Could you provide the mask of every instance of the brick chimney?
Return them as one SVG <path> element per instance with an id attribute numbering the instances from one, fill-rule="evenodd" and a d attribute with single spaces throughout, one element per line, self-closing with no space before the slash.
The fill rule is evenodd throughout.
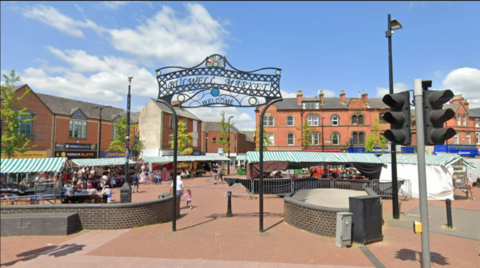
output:
<path id="1" fill-rule="evenodd" d="M 297 95 L 297 102 L 300 106 L 302 103 L 303 95 L 302 90 L 298 90 Z"/>
<path id="2" fill-rule="evenodd" d="M 324 104 L 324 95 L 323 90 L 320 90 L 320 95 L 319 93 L 320 100 L 320 104 Z"/>
<path id="3" fill-rule="evenodd" d="M 459 104 L 463 101 L 464 101 L 463 95 L 461 94 L 457 94 L 459 95 L 455 95 L 450 102 L 450 104 L 455 105 L 455 104 Z"/>
<path id="4" fill-rule="evenodd" d="M 341 91 L 340 98 L 340 102 L 344 104 L 346 103 L 345 97 L 345 93 L 343 89 Z"/>
<path id="5" fill-rule="evenodd" d="M 467 100 L 464 100 L 463 104 L 467 110 L 468 108 L 469 110 L 469 104 Z"/>
<path id="6" fill-rule="evenodd" d="M 181 107 L 181 103 L 178 101 L 172 101 L 172 105 L 177 105 L 177 103 L 179 107 Z"/>
<path id="7" fill-rule="evenodd" d="M 365 93 L 363 95 L 362 93 L 362 98 L 365 103 L 368 103 L 368 95 L 369 94 Z"/>

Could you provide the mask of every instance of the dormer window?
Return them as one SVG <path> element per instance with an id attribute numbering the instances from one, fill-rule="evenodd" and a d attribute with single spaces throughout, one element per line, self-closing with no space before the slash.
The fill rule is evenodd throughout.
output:
<path id="1" fill-rule="evenodd" d="M 319 103 L 317 102 L 304 102 L 303 105 L 303 109 L 319 109 Z"/>

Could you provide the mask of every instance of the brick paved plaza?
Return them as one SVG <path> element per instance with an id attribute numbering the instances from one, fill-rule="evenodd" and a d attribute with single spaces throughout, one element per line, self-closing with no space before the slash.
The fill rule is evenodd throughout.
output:
<path id="1" fill-rule="evenodd" d="M 226 184 L 214 185 L 211 177 L 184 180 L 186 187 L 192 190 L 193 209 L 181 208 L 181 216 L 177 221 L 177 232 L 172 232 L 172 222 L 124 230 L 108 231 L 83 230 L 73 235 L 49 237 L 1 237 L 1 265 L 11 267 L 194 267 L 420 267 L 421 237 L 411 230 L 412 220 L 418 218 L 418 199 L 401 202 L 401 220 L 391 220 L 391 200 L 384 200 L 383 207 L 385 222 L 383 231 L 385 241 L 364 246 L 354 244 L 351 248 L 339 248 L 335 246 L 335 238 L 328 238 L 302 231 L 283 222 L 283 199 L 276 196 L 266 196 L 264 203 L 264 233 L 259 233 L 258 202 L 257 198 L 246 200 L 246 196 L 233 196 L 232 201 L 233 218 L 226 218 L 227 204 L 222 188 L 229 189 L 235 193 L 244 193 L 243 186 L 239 185 L 229 188 Z M 454 230 L 449 230 L 442 227 L 446 222 L 443 202 L 434 201 L 430 202 L 431 247 L 433 267 L 480 267 L 479 234 L 480 210 L 479 201 L 462 200 L 462 192 L 457 192 L 458 201 L 453 202 Z M 155 199 L 160 194 L 169 191 L 169 182 L 161 185 L 141 184 L 139 193 L 133 193 L 133 202 Z M 114 203 L 119 201 L 119 189 L 114 189 Z M 475 188 L 475 196 L 480 198 L 480 188 Z M 183 199 L 182 206 L 186 203 Z"/>

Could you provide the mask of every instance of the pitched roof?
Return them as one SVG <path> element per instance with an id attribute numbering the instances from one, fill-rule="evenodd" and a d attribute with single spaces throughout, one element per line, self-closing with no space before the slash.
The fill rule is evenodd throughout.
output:
<path id="1" fill-rule="evenodd" d="M 467 110 L 470 117 L 480 117 L 480 108 L 472 108 L 474 109 L 469 109 Z"/>
<path id="2" fill-rule="evenodd" d="M 193 119 L 198 121 L 202 121 L 202 120 L 191 113 L 186 109 L 179 107 L 174 107 L 175 110 L 178 116 L 182 117 L 187 118 Z M 164 104 L 156 101 L 156 99 L 150 98 L 162 111 L 172 114 L 172 113 L 169 107 L 168 107 Z"/>
<path id="3" fill-rule="evenodd" d="M 454 112 L 458 112 L 457 111 L 460 106 L 460 104 L 444 104 L 443 107 L 445 109 L 451 108 Z"/>
<path id="4" fill-rule="evenodd" d="M 79 109 L 89 118 L 94 119 L 100 119 L 99 110 L 91 107 L 99 106 L 103 105 L 82 101 L 80 101 L 54 96 L 39 93 L 35 93 L 40 99 L 53 113 L 58 114 L 66 115 L 70 116 L 74 112 Z M 115 116 L 124 111 L 123 109 L 113 107 L 103 108 L 102 115 L 102 119 L 107 120 L 112 120 Z"/>
<path id="5" fill-rule="evenodd" d="M 252 142 L 253 142 L 254 132 L 252 131 L 243 131 L 244 135 L 245 133 L 246 139 L 247 141 Z"/>
<path id="6" fill-rule="evenodd" d="M 139 122 L 139 118 L 140 112 L 130 112 L 130 122 L 134 124 Z M 114 120 L 118 117 L 121 117 L 119 118 L 126 116 L 126 111 L 122 111 L 121 113 L 114 115 L 112 115 L 112 120 Z"/>
<path id="7" fill-rule="evenodd" d="M 212 132 L 216 131 L 221 132 L 222 130 L 221 126 L 220 126 L 219 122 L 205 121 L 203 121 L 201 125 L 201 131 Z M 243 133 L 243 132 L 238 130 L 235 126 L 232 126 L 230 129 L 231 132 L 238 133 Z"/>
<path id="8" fill-rule="evenodd" d="M 340 102 L 340 97 L 324 97 L 324 103 L 320 105 L 322 110 L 329 110 L 348 109 L 348 103 L 354 98 L 348 97 L 345 98 L 345 104 Z M 303 107 L 297 103 L 297 98 L 284 98 L 283 101 L 272 104 L 277 107 L 277 110 L 301 110 Z M 372 109 L 388 109 L 389 107 L 383 103 L 382 98 L 368 98 L 367 108 Z M 320 101 L 320 98 L 304 98 L 302 99 L 308 102 L 315 101 Z M 255 109 L 258 110 L 258 107 Z"/>

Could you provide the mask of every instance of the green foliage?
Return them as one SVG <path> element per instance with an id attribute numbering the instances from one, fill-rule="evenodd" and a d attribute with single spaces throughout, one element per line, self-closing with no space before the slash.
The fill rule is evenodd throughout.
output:
<path id="1" fill-rule="evenodd" d="M 29 147 L 30 140 L 24 137 L 24 135 L 19 133 L 19 129 L 21 125 L 35 120 L 36 117 L 28 119 L 20 119 L 20 117 L 30 115 L 30 113 L 26 112 L 27 108 L 17 103 L 24 99 L 30 93 L 30 89 L 27 89 L 23 95 L 19 97 L 15 97 L 15 92 L 13 91 L 14 83 L 20 81 L 20 77 L 16 76 L 15 72 L 13 69 L 8 77 L 4 73 L 5 83 L 1 85 L 1 114 L 2 122 L 1 151 L 2 153 L 7 155 L 8 158 L 12 157 L 16 152 L 23 153 L 28 151 L 36 147 L 36 145 Z"/>
<path id="2" fill-rule="evenodd" d="M 178 124 L 177 148 L 177 152 L 180 154 L 192 154 L 193 152 L 193 148 L 189 147 L 187 147 L 193 145 L 193 132 L 187 133 L 186 132 L 187 130 L 186 125 L 183 121 L 179 121 Z M 171 139 L 170 144 L 171 149 L 175 148 L 174 147 L 174 139 L 173 141 L 174 134 L 170 134 Z"/>
<path id="3" fill-rule="evenodd" d="M 109 148 L 105 151 L 125 152 L 126 148 L 126 116 L 119 118 L 115 124 L 116 138 L 116 139 L 111 142 Z"/>
<path id="4" fill-rule="evenodd" d="M 374 147 L 380 147 L 383 153 L 387 146 L 387 140 L 383 135 L 379 135 L 380 131 L 381 131 L 379 123 L 379 119 L 377 115 L 374 115 L 375 121 L 375 122 L 371 128 L 371 134 L 367 137 L 365 147 L 365 151 L 368 152 L 373 151 Z"/>
<path id="5" fill-rule="evenodd" d="M 139 157 L 141 152 L 145 149 L 144 141 L 140 140 L 140 136 L 138 135 L 134 135 L 133 144 L 132 150 L 135 157 Z"/>
<path id="6" fill-rule="evenodd" d="M 222 111 L 221 116 L 222 117 L 220 122 L 218 122 L 222 130 L 221 131 L 220 136 L 220 140 L 217 141 L 217 144 L 219 144 L 219 146 L 223 148 L 224 153 L 231 149 L 230 145 L 231 141 L 229 138 L 228 131 L 229 127 L 230 127 L 234 126 L 235 122 L 233 122 L 229 124 L 225 119 L 225 113 L 226 112 Z"/>
<path id="7" fill-rule="evenodd" d="M 300 128 L 297 128 L 297 130 L 301 131 L 302 135 L 301 136 L 297 141 L 300 141 L 303 149 L 307 149 L 308 145 L 312 144 L 312 135 L 315 131 L 315 130 L 312 126 L 308 125 L 308 121 L 306 119 L 305 122 Z"/>
<path id="8" fill-rule="evenodd" d="M 268 139 L 268 135 L 269 133 L 264 127 L 263 132 L 263 141 L 264 139 L 263 147 L 263 151 L 268 151 L 268 146 L 272 145 L 272 142 Z M 258 151 L 259 151 L 260 145 L 260 139 L 255 138 L 255 150 Z M 259 130 L 254 130 L 254 135 L 255 137 L 259 137 Z"/>

